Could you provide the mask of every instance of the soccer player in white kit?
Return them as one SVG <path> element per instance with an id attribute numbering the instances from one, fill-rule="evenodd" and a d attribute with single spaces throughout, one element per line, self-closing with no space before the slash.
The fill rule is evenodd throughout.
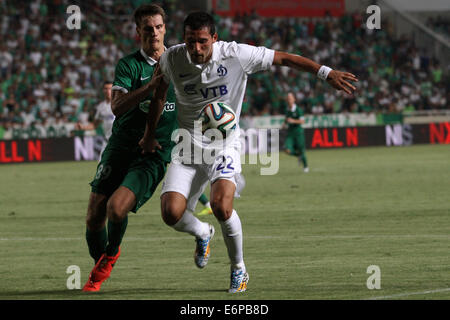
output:
<path id="1" fill-rule="evenodd" d="M 103 85 L 103 92 L 105 99 L 96 106 L 96 112 L 94 118 L 95 122 L 94 122 L 96 126 L 101 125 L 106 140 L 108 140 L 112 133 L 112 128 L 115 117 L 111 107 L 112 87 L 113 86 L 112 82 L 105 81 Z"/>
<path id="2" fill-rule="evenodd" d="M 350 94 L 356 89 L 349 81 L 358 81 L 353 74 L 330 69 L 301 56 L 269 49 L 231 42 L 218 41 L 213 18 L 206 12 L 195 12 L 188 15 L 184 22 L 184 44 L 174 46 L 165 51 L 159 62 L 163 78 L 151 103 L 145 135 L 139 143 L 145 152 L 154 152 L 157 148 L 161 148 L 154 137 L 155 129 L 164 107 L 165 95 L 169 82 L 173 83 L 177 99 L 178 119 L 179 128 L 186 130 L 191 134 L 193 147 L 199 143 L 194 138 L 194 124 L 204 106 L 214 101 L 223 102 L 234 109 L 238 122 L 248 75 L 256 72 L 270 69 L 272 65 L 286 66 L 316 74 L 320 78 L 327 81 L 335 88 Z M 230 293 L 246 291 L 249 278 L 243 258 L 243 237 L 241 221 L 237 213 L 233 208 L 233 200 L 242 188 L 239 133 L 239 126 L 234 134 L 226 139 L 228 143 L 217 155 L 213 163 L 194 163 L 184 160 L 175 162 L 173 157 L 162 188 L 161 203 L 162 217 L 165 223 L 178 231 L 189 233 L 196 237 L 195 264 L 201 268 L 205 267 L 210 254 L 209 244 L 214 234 L 213 226 L 201 221 L 192 214 L 199 196 L 210 181 L 211 185 L 211 208 L 221 227 L 231 264 Z"/>

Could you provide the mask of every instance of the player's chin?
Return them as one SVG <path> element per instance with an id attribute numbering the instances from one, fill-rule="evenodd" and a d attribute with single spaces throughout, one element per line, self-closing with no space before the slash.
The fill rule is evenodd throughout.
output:
<path id="1" fill-rule="evenodd" d="M 157 50 L 163 46 L 163 43 L 161 41 L 155 40 L 152 40 L 148 41 L 148 47 L 149 47 L 154 50 Z"/>
<path id="2" fill-rule="evenodd" d="M 192 61 L 197 64 L 201 64 L 204 63 L 204 59 L 203 56 L 192 56 Z"/>

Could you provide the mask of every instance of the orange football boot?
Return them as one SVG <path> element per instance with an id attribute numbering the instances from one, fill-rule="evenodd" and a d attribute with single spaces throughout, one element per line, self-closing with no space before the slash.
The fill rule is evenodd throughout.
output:
<path id="1" fill-rule="evenodd" d="M 109 278 L 112 270 L 116 262 L 120 255 L 121 251 L 119 245 L 118 253 L 114 256 L 107 256 L 105 252 L 100 258 L 94 267 L 90 274 L 87 282 L 83 288 L 82 291 L 88 292 L 92 292 L 99 291 L 102 283 Z"/>

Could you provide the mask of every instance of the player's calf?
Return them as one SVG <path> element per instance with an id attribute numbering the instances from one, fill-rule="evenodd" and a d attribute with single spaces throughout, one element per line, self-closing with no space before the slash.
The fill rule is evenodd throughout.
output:
<path id="1" fill-rule="evenodd" d="M 106 196 L 101 194 L 91 193 L 88 204 L 86 219 L 86 225 L 89 230 L 94 232 L 102 229 L 105 225 L 107 215 L 106 214 L 106 205 L 108 200 Z"/>

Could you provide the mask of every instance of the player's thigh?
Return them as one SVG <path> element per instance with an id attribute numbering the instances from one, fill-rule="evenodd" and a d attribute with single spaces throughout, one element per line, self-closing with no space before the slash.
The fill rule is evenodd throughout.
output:
<path id="1" fill-rule="evenodd" d="M 214 213 L 219 220 L 225 220 L 229 218 L 233 209 L 233 201 L 234 197 L 239 197 L 241 192 L 245 185 L 245 181 L 241 174 L 242 169 L 241 167 L 240 148 L 237 146 L 231 146 L 226 148 L 220 153 L 215 162 L 209 169 L 209 178 L 211 182 L 211 205 Z"/>
<path id="2" fill-rule="evenodd" d="M 128 211 L 136 212 L 152 197 L 158 186 L 164 177 L 166 170 L 166 163 L 156 157 L 148 155 L 141 155 L 132 162 L 129 169 L 120 185 L 121 188 L 117 190 L 122 196 L 126 198 L 126 209 L 124 206 L 123 210 L 128 209 Z"/>
<path id="3" fill-rule="evenodd" d="M 163 217 L 173 216 L 175 218 L 181 217 L 185 210 L 194 211 L 198 199 L 208 183 L 208 177 L 200 165 L 188 165 L 180 163 L 172 162 L 169 167 L 162 187 L 162 194 L 161 198 L 162 202 L 161 206 Z"/>
<path id="4" fill-rule="evenodd" d="M 114 144 L 108 143 L 97 166 L 97 170 L 93 179 L 90 183 L 92 192 L 98 194 L 103 194 L 109 198 L 121 184 L 132 162 L 136 155 L 125 151 L 118 147 L 114 146 Z"/>

